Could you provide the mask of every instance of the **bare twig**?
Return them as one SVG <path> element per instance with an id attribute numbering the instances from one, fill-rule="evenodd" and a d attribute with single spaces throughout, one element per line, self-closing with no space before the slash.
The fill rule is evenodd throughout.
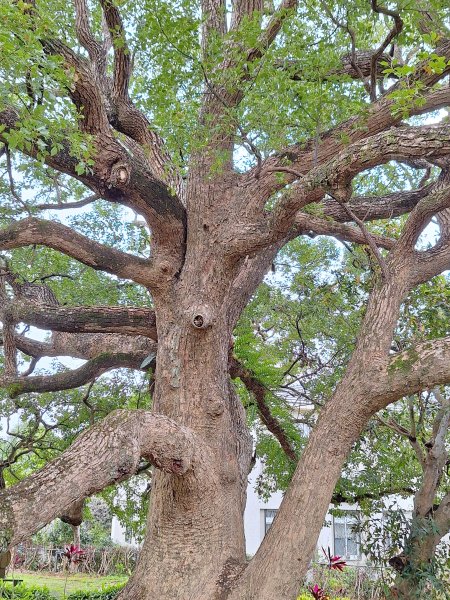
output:
<path id="1" fill-rule="evenodd" d="M 382 277 L 386 282 L 389 278 L 389 271 L 385 261 L 374 239 L 368 230 L 363 220 L 358 217 L 346 203 L 340 202 L 341 205 L 348 214 L 360 228 L 363 235 L 376 260 L 379 265 L 381 270 Z"/>
<path id="2" fill-rule="evenodd" d="M 39 204 L 33 207 L 38 210 L 64 210 L 69 209 L 80 208 L 92 203 L 101 198 L 100 194 L 94 194 L 81 200 L 72 202 L 64 203 L 45 203 Z"/>
<path id="3" fill-rule="evenodd" d="M 25 203 L 16 189 L 13 175 L 13 171 L 10 152 L 9 147 L 5 144 L 6 166 L 9 181 L 9 185 L 11 194 L 15 200 L 19 203 L 28 214 L 31 215 L 30 209 L 26 203 Z"/>
<path id="4" fill-rule="evenodd" d="M 373 11 L 379 14 L 383 14 L 392 17 L 394 20 L 394 25 L 386 37 L 372 56 L 371 61 L 370 88 L 370 98 L 373 103 L 377 100 L 376 92 L 377 72 L 377 68 L 378 60 L 385 50 L 395 37 L 399 35 L 403 28 L 403 21 L 398 13 L 381 6 L 379 6 L 377 0 L 371 0 L 371 6 Z"/>

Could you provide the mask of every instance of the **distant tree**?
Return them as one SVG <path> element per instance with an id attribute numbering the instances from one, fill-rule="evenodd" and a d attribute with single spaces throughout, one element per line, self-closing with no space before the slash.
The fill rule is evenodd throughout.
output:
<path id="1" fill-rule="evenodd" d="M 448 7 L 439 1 L 383 7 L 377 2 L 300 3 L 284 0 L 269 7 L 260 1 L 143 2 L 20 0 L 1 3 L 0 139 L 3 167 L 0 249 L 5 252 L 0 278 L 4 365 L 1 384 L 11 399 L 28 396 L 38 405 L 39 395 L 85 386 L 107 371 L 121 368 L 149 371 L 152 409 L 126 405 L 94 423 L 61 455 L 19 483 L 0 491 L 0 536 L 2 549 L 15 545 L 91 495 L 134 474 L 146 460 L 154 466 L 146 537 L 137 569 L 120 596 L 121 600 L 179 599 L 214 600 L 293 600 L 308 567 L 328 507 L 348 454 L 375 413 L 404 397 L 450 382 L 450 337 L 437 335 L 391 349 L 401 309 L 412 290 L 450 268 L 449 126 L 445 118 L 430 126 L 422 118 L 449 106 L 450 43 L 447 30 Z M 238 319 L 280 251 L 291 239 L 323 235 L 366 246 L 374 272 L 361 306 L 362 319 L 351 355 L 343 357 L 331 396 L 326 397 L 294 472 L 278 515 L 255 558 L 246 563 L 243 523 L 247 478 L 252 462 L 252 442 L 243 408 L 230 377 L 238 379 L 259 397 L 252 374 L 233 354 L 233 333 Z M 35 374 L 21 371 L 21 357 L 70 356 L 87 361 L 80 367 Z M 419 237 L 432 220 L 438 225 L 438 240 L 425 248 L 418 246 Z M 53 332 L 45 342 L 17 330 L 20 322 Z M 257 405 L 265 424 L 285 442 L 271 412 L 261 402 Z M 434 522 L 449 522 L 450 496 L 445 496 L 434 513 Z M 61 209 L 85 209 L 96 201 L 96 208 L 60 220 Z M 66 299 L 55 275 L 69 275 Z M 126 293 L 117 278 L 141 285 Z M 134 224 L 127 214 L 114 205 L 135 211 Z M 317 303 L 326 301 L 318 288 Z M 379 220 L 379 228 L 365 225 Z"/>

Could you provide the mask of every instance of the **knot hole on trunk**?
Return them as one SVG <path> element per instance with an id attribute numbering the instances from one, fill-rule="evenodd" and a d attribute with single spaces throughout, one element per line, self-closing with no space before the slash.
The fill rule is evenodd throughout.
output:
<path id="1" fill-rule="evenodd" d="M 192 326 L 196 329 L 206 329 L 211 326 L 212 322 L 211 314 L 209 309 L 205 305 L 200 307 L 196 307 L 194 311 L 192 312 L 191 321 Z"/>
<path id="2" fill-rule="evenodd" d="M 203 315 L 199 314 L 198 314 L 193 317 L 193 325 L 197 328 L 203 328 L 204 326 L 204 319 Z"/>
<path id="3" fill-rule="evenodd" d="M 127 164 L 119 162 L 114 165 L 111 170 L 110 180 L 112 185 L 124 185 L 128 184 L 131 175 L 129 166 Z"/>

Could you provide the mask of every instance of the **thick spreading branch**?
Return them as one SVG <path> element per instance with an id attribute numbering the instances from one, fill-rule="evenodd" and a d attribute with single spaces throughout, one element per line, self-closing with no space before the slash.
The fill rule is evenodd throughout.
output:
<path id="1" fill-rule="evenodd" d="M 109 125 L 104 122 L 104 118 L 98 120 L 92 112 L 92 124 L 88 121 L 82 121 L 86 130 L 94 133 L 93 143 L 95 152 L 93 169 L 87 173 L 79 175 L 78 160 L 74 157 L 69 144 L 62 144 L 63 148 L 52 155 L 52 143 L 47 137 L 39 141 L 46 144 L 48 151 L 44 159 L 46 164 L 60 172 L 65 173 L 79 180 L 100 197 L 106 200 L 127 206 L 143 215 L 151 227 L 153 235 L 155 250 L 164 247 L 166 257 L 174 260 L 176 272 L 183 252 L 186 215 L 182 202 L 173 192 L 176 187 L 162 179 L 164 173 L 172 172 L 166 155 L 162 156 L 159 150 L 159 137 L 150 130 L 148 123 L 139 111 L 133 111 L 131 106 L 122 113 L 118 105 L 117 110 L 117 120 L 124 125 L 116 127 L 131 137 L 134 130 L 141 141 L 145 137 L 148 160 L 143 162 L 133 157 L 127 149 L 114 138 Z M 0 113 L 0 125 L 4 125 L 7 132 L 20 128 L 21 116 L 17 110 L 12 107 L 6 107 Z M 42 146 L 33 145 L 21 151 L 34 159 L 42 152 Z M 88 89 L 79 91 L 76 101 L 83 107 L 82 95 L 90 93 Z M 89 81 L 88 87 L 93 85 L 94 75 L 88 73 L 83 76 Z M 82 86 L 84 79 L 80 76 L 76 85 Z M 155 156 L 155 165 L 150 159 L 153 152 Z M 129 126 L 125 124 L 127 116 L 130 116 Z M 59 45 L 55 44 L 54 52 L 59 51 Z M 0 132 L 0 142 L 5 140 Z"/>
<path id="2" fill-rule="evenodd" d="M 142 362 L 149 354 L 156 354 L 157 343 L 147 337 L 141 336 L 136 337 L 127 335 L 115 334 L 89 334 L 54 332 L 50 342 L 42 342 L 17 333 L 14 337 L 14 346 L 21 352 L 30 357 L 37 359 L 44 357 L 70 356 L 84 360 L 94 359 L 101 355 L 128 354 L 141 355 Z M 0 345 L 3 344 L 3 333 L 0 329 Z"/>
<path id="3" fill-rule="evenodd" d="M 155 313 L 151 309 L 113 306 L 93 307 L 40 306 L 30 303 L 20 302 L 9 304 L 4 312 L 17 322 L 23 322 L 47 330 L 75 333 L 118 333 L 133 336 L 144 336 L 156 340 L 157 338 Z"/>
<path id="4" fill-rule="evenodd" d="M 59 223 L 30 217 L 13 223 L 9 226 L 0 230 L 0 249 L 4 250 L 37 244 L 46 246 L 55 249 L 97 270 L 101 270 L 121 277 L 129 279 L 146 286 L 154 286 L 157 275 L 154 271 L 152 261 L 140 258 L 103 245 L 76 232 L 71 228 Z"/>
<path id="5" fill-rule="evenodd" d="M 366 222 L 374 220 L 394 218 L 410 212 L 418 203 L 423 198 L 432 192 L 436 188 L 435 184 L 429 184 L 415 190 L 396 192 L 377 197 L 363 196 L 354 196 L 349 200 L 348 205 L 358 218 Z M 328 199 L 319 206 L 323 211 L 325 217 L 330 217 L 337 221 L 341 222 L 352 221 L 348 213 L 340 203 L 332 199 Z"/>
<path id="6" fill-rule="evenodd" d="M 42 469 L 21 482 L 5 490 L 0 490 L 0 552 L 30 537 L 53 519 L 64 513 L 75 503 L 109 486 L 130 477 L 138 470 L 140 459 L 144 458 L 159 469 L 178 477 L 192 478 L 192 485 L 199 485 L 195 478 L 202 467 L 203 446 L 191 431 L 168 418 L 141 410 L 131 411 L 119 410 L 112 413 L 102 421 L 78 437 L 71 447 Z"/>
<path id="7" fill-rule="evenodd" d="M 255 193 L 261 194 L 265 201 L 273 194 L 298 178 L 292 175 L 286 177 L 286 181 L 282 182 L 274 173 L 278 167 L 289 166 L 298 173 L 305 175 L 313 168 L 327 162 L 342 149 L 342 140 L 344 136 L 351 143 L 370 137 L 397 125 L 401 122 L 401 116 L 395 111 L 394 101 L 390 95 L 406 82 L 402 79 L 387 94 L 371 105 L 368 114 L 358 117 L 354 117 L 327 131 L 320 135 L 319 139 L 311 139 L 307 144 L 294 144 L 266 159 L 261 168 L 256 167 L 245 176 L 250 180 L 256 177 L 258 181 L 254 183 L 256 189 Z M 447 86 L 433 90 L 434 85 L 446 75 L 447 69 L 442 73 L 431 73 L 426 60 L 419 65 L 414 74 L 408 78 L 408 85 L 413 86 L 419 83 L 422 89 L 423 102 L 411 107 L 409 111 L 410 116 L 421 114 L 448 106 L 450 99 L 450 92 Z M 444 39 L 436 50 L 437 54 L 448 60 L 450 59 L 450 42 Z"/>
<path id="8" fill-rule="evenodd" d="M 295 219 L 296 213 L 308 204 L 322 200 L 327 193 L 336 199 L 341 204 L 348 201 L 351 196 L 351 182 L 357 174 L 392 160 L 416 159 L 425 157 L 446 156 L 450 155 L 450 128 L 446 124 L 420 127 L 401 127 L 383 132 L 345 147 L 335 156 L 327 162 L 312 169 L 279 199 L 271 213 L 261 216 L 258 228 L 248 234 L 248 243 L 239 238 L 231 249 L 246 254 L 263 245 L 270 244 L 287 235 Z M 253 205 L 256 211 L 260 210 L 261 197 L 257 197 Z M 244 215 L 248 218 L 248 207 Z"/>
<path id="9" fill-rule="evenodd" d="M 450 336 L 436 340 L 421 342 L 402 352 L 390 357 L 386 373 L 385 390 L 387 404 L 399 398 L 446 383 L 450 380 Z"/>

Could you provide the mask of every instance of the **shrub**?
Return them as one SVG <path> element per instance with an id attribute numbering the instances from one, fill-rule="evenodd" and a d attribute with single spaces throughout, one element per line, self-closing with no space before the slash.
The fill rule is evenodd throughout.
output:
<path id="1" fill-rule="evenodd" d="M 116 585 L 107 587 L 97 591 L 80 591 L 72 593 L 68 596 L 67 600 L 115 600 L 118 594 L 123 588 L 125 584 L 118 584 Z"/>
<path id="2" fill-rule="evenodd" d="M 54 600 L 54 597 L 50 593 L 47 588 L 27 587 L 23 585 L 19 585 L 15 587 L 7 585 L 1 586 L 0 584 L 0 598 L 7 600 Z"/>

